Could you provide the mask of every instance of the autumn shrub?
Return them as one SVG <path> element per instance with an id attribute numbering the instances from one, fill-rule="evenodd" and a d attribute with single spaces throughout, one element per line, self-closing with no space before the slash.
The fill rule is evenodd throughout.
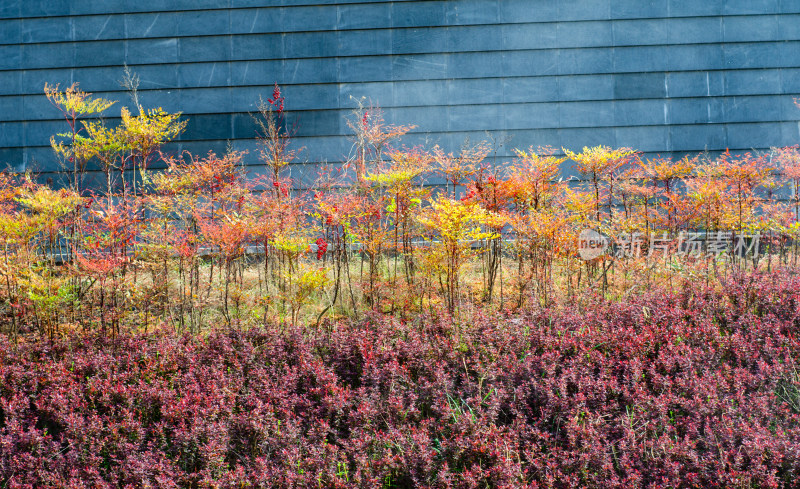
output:
<path id="1" fill-rule="evenodd" d="M 404 146 L 404 138 L 415 126 L 386 123 L 380 109 L 360 99 L 347 121 L 353 148 L 341 161 L 321 165 L 317 181 L 300 183 L 291 173 L 303 150 L 294 145 L 295 119 L 278 84 L 254 116 L 258 166 L 246 166 L 248 154 L 229 147 L 223 154 L 167 153 L 164 145 L 178 137 L 188 122 L 179 114 L 140 105 L 134 77 L 128 71 L 125 84 L 132 89 L 133 108 L 120 107 L 118 124 L 106 119 L 115 103 L 71 87 L 46 86 L 45 94 L 67 123 L 68 132 L 54 136 L 51 143 L 62 167 L 60 182 L 41 184 L 34 175 L 0 174 L 0 330 L 14 339 L 32 332 L 50 338 L 79 330 L 98 330 L 113 336 L 124 330 L 149 330 L 169 325 L 177 332 L 199 333 L 220 323 L 239 328 L 276 323 L 319 325 L 343 318 L 358 319 L 371 312 L 388 312 L 405 319 L 442 309 L 459 317 L 477 306 L 498 310 L 560 304 L 593 291 L 618 299 L 661 283 L 676 288 L 685 280 L 717 283 L 743 271 L 797 266 L 800 210 L 798 152 L 796 146 L 751 153 L 647 158 L 633 149 L 608 147 L 512 149 L 512 161 L 499 162 L 497 147 L 509 141 L 465 143 L 456 152 L 437 146 Z M 610 243 L 597 257 L 582 256 L 579 241 L 582 232 L 594 232 Z M 89 181 L 90 166 L 97 166 L 104 181 Z"/>
<path id="2" fill-rule="evenodd" d="M 520 314 L 479 313 L 459 325 L 446 317 L 423 316 L 407 322 L 374 313 L 357 323 L 316 330 L 288 326 L 243 330 L 217 329 L 204 336 L 166 334 L 105 336 L 90 334 L 14 346 L 4 339 L 0 348 L 0 483 L 5 487 L 715 487 L 796 487 L 800 462 L 800 377 L 798 373 L 798 304 L 800 279 L 789 272 L 741 275 L 717 288 L 689 284 L 679 293 L 657 289 L 618 303 L 587 295 L 583 309 L 535 308 Z"/>

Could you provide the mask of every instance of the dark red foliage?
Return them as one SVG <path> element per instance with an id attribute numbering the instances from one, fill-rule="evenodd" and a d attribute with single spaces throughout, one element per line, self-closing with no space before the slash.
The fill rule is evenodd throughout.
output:
<path id="1" fill-rule="evenodd" d="M 272 105 L 278 113 L 278 114 L 282 114 L 284 110 L 285 97 L 283 97 L 281 93 L 280 88 L 277 83 L 274 86 L 272 98 L 268 99 L 268 103 Z"/>
<path id="2" fill-rule="evenodd" d="M 286 197 L 289 195 L 289 188 L 287 184 L 282 182 L 277 181 L 273 181 L 273 186 L 280 191 L 283 196 Z"/>
<path id="3" fill-rule="evenodd" d="M 325 254 L 327 252 L 328 244 L 323 238 L 318 238 L 316 241 L 317 248 L 316 253 L 317 260 L 321 260 L 322 258 Z"/>
<path id="4" fill-rule="evenodd" d="M 391 317 L 373 316 L 354 326 L 339 325 L 331 331 L 285 328 L 215 332 L 203 338 L 162 336 L 80 337 L 63 341 L 0 347 L 0 487 L 737 487 L 798 487 L 800 464 L 800 387 L 798 323 L 800 279 L 786 274 L 738 277 L 719 291 L 696 289 L 679 295 L 658 291 L 617 304 L 598 300 L 580 311 L 540 310 L 516 317 L 480 316 L 460 326 L 440 317 L 405 323 Z"/>

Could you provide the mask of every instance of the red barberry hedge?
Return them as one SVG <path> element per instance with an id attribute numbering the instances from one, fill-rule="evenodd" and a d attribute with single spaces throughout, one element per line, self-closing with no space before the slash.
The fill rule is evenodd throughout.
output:
<path id="1" fill-rule="evenodd" d="M 614 303 L 596 299 L 585 306 L 536 311 L 509 317 L 497 314 L 478 315 L 460 325 L 441 317 L 408 322 L 376 315 L 353 325 L 340 324 L 330 329 L 279 327 L 241 331 L 220 329 L 204 337 L 145 336 L 83 337 L 18 345 L 0 343 L 0 487 L 770 487 L 797 487 L 800 471 L 800 347 L 798 315 L 800 279 L 785 273 L 740 276 L 714 291 L 695 284 L 678 294 L 657 290 Z"/>

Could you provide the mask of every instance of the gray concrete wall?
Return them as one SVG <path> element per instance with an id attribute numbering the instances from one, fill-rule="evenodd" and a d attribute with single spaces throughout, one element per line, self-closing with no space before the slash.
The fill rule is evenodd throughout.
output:
<path id="1" fill-rule="evenodd" d="M 576 149 L 586 145 L 630 146 L 648 153 L 675 154 L 686 152 L 761 149 L 800 142 L 799 111 L 791 101 L 800 88 L 800 0 L 486 0 L 406 1 L 105 0 L 99 3 L 58 0 L 6 0 L 0 3 L 0 163 L 49 173 L 57 167 L 49 145 L 50 135 L 67 128 L 42 94 L 44 82 L 67 84 L 77 81 L 84 90 L 120 101 L 110 114 L 131 103 L 119 83 L 125 63 L 140 75 L 142 104 L 185 113 L 191 122 L 174 150 L 223 151 L 229 139 L 237 149 L 250 149 L 249 163 L 256 164 L 254 128 L 248 112 L 254 111 L 259 95 L 269 97 L 274 82 L 283 86 L 291 121 L 298 122 L 297 145 L 305 148 L 295 174 L 313 176 L 315 162 L 341 160 L 351 149 L 345 118 L 353 106 L 352 97 L 364 96 L 383 107 L 387 122 L 418 125 L 405 144 L 434 143 L 455 151 L 467 136 L 473 141 L 485 138 L 485 131 L 512 136 L 512 142 L 498 154 L 505 159 L 511 147 L 546 145 Z"/>

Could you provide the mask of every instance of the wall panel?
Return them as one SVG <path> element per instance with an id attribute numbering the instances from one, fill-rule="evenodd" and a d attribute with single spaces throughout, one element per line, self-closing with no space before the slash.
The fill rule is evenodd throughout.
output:
<path id="1" fill-rule="evenodd" d="M 405 143 L 438 144 L 452 152 L 467 138 L 479 140 L 488 132 L 513 136 L 510 146 L 548 145 L 575 148 L 597 144 L 632 146 L 650 154 L 757 149 L 800 142 L 799 115 L 791 100 L 800 90 L 800 3 L 786 0 L 462 0 L 439 1 L 179 0 L 79 2 L 66 0 L 0 1 L 0 162 L 17 170 L 54 171 L 59 166 L 48 147 L 50 134 L 66 129 L 60 115 L 41 94 L 44 83 L 81 83 L 81 88 L 119 101 L 109 112 L 110 124 L 131 101 L 120 84 L 125 63 L 141 76 L 140 97 L 144 104 L 182 112 L 191 122 L 173 150 L 223 151 L 229 139 L 236 148 L 251 150 L 247 161 L 257 169 L 253 119 L 259 97 L 268 98 L 276 81 L 283 86 L 290 123 L 298 124 L 298 146 L 304 148 L 296 171 L 306 179 L 321 161 L 340 161 L 351 149 L 346 118 L 361 96 L 383 106 L 387 122 L 417 125 Z M 510 147 L 499 152 L 506 159 Z"/>

